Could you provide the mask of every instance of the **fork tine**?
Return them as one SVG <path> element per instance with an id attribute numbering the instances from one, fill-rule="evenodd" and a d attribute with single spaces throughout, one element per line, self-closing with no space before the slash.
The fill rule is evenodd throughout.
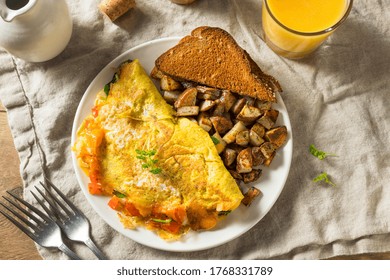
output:
<path id="1" fill-rule="evenodd" d="M 50 221 L 51 220 L 47 215 L 37 208 L 26 201 L 16 196 L 8 191 L 5 191 L 19 202 L 26 206 L 27 207 L 33 212 L 37 214 L 39 216 L 44 220 L 46 221 Z"/>
<path id="2" fill-rule="evenodd" d="M 74 212 L 79 214 L 83 216 L 85 215 L 68 199 L 49 179 L 45 177 L 45 180 L 56 192 L 67 204 Z"/>
<path id="3" fill-rule="evenodd" d="M 45 186 L 40 180 L 40 183 L 46 191 L 48 194 L 58 205 L 68 216 L 73 215 L 73 214 L 55 195 L 51 192 L 47 186 Z M 48 202 L 49 202 L 49 200 L 45 198 Z M 54 207 L 53 204 L 52 207 Z"/>
<path id="4" fill-rule="evenodd" d="M 23 225 L 11 216 L 2 210 L 0 208 L 0 213 L 2 214 L 10 221 L 27 235 L 33 240 L 35 241 L 36 239 L 35 235 L 30 231 Z M 4 207 L 9 211 L 10 211 L 8 207 L 4 206 L 4 204 L 0 203 L 3 207 Z"/>
<path id="5" fill-rule="evenodd" d="M 35 193 L 31 191 L 31 193 L 44 210 L 50 217 L 50 219 L 55 220 L 57 219 L 56 214 L 46 206 L 44 202 L 39 198 L 38 197 Z M 39 193 L 39 190 L 38 191 Z"/>
<path id="6" fill-rule="evenodd" d="M 43 221 L 38 219 L 38 218 L 29 212 L 24 209 L 18 204 L 9 199 L 9 198 L 2 196 L 2 197 L 20 211 L 22 212 L 36 222 L 38 224 L 34 224 L 29 221 L 24 217 L 22 216 L 17 212 L 13 212 L 4 204 L 0 202 L 1 205 L 9 211 L 11 212 L 27 225 L 35 230 L 37 230 L 39 225 L 43 225 Z"/>
<path id="7" fill-rule="evenodd" d="M 57 205 L 46 195 L 39 189 L 35 186 L 35 188 L 37 191 L 41 196 L 51 207 L 52 208 L 47 207 L 42 200 L 38 200 L 37 196 L 34 195 L 36 194 L 33 194 L 34 196 L 38 201 L 42 207 L 43 207 L 47 214 L 53 218 L 57 218 L 57 216 L 61 219 L 66 219 L 66 216 L 59 210 Z"/>

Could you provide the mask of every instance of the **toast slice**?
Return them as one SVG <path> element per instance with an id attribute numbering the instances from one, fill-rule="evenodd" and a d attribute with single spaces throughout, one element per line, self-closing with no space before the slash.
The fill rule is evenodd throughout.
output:
<path id="1" fill-rule="evenodd" d="M 245 50 L 241 48 L 230 34 L 221 28 L 203 26 L 197 28 L 192 31 L 191 35 L 184 37 L 178 44 L 161 55 L 155 62 L 156 68 L 166 75 L 170 76 L 174 79 L 180 81 L 190 81 L 212 87 L 222 89 L 226 89 L 239 94 L 267 101 L 276 102 L 275 92 L 282 92 L 281 87 L 276 79 L 271 76 L 264 73 Z"/>

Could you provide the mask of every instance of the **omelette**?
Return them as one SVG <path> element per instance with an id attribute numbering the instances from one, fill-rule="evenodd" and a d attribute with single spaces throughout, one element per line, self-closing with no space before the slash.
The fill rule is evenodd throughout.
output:
<path id="1" fill-rule="evenodd" d="M 80 166 L 90 178 L 88 188 L 91 195 L 111 196 L 108 205 L 117 212 L 120 220 L 126 228 L 144 227 L 155 232 L 164 239 L 178 239 L 190 230 L 207 230 L 213 228 L 219 220 L 238 207 L 243 196 L 236 182 L 226 169 L 208 133 L 195 123 L 186 118 L 177 118 L 171 105 L 167 104 L 143 68 L 138 60 L 123 62 L 111 81 L 98 93 L 90 115 L 86 117 L 77 132 L 77 138 L 73 148 Z"/>

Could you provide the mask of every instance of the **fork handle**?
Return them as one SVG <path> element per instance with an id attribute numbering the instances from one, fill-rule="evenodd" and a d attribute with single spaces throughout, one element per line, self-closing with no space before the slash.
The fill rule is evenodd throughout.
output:
<path id="1" fill-rule="evenodd" d="M 73 260 L 81 260 L 81 258 L 75 253 L 70 249 L 63 243 L 63 244 L 58 247 L 58 248 L 63 252 L 69 257 Z"/>
<path id="2" fill-rule="evenodd" d="M 108 260 L 108 259 L 100 249 L 95 245 L 93 241 L 90 238 L 86 240 L 85 243 L 98 258 L 100 260 Z"/>

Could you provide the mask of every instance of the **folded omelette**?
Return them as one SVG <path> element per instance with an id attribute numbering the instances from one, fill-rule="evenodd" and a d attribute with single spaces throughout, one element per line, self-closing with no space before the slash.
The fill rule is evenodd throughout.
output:
<path id="1" fill-rule="evenodd" d="M 109 206 L 117 212 L 122 223 L 128 228 L 143 226 L 158 233 L 163 239 L 177 239 L 190 230 L 212 229 L 220 219 L 239 206 L 243 196 L 235 181 L 225 167 L 209 135 L 195 123 L 185 118 L 176 118 L 172 107 L 167 104 L 138 61 L 134 60 L 122 64 L 112 80 L 98 94 L 91 114 L 83 122 L 78 131 L 77 139 L 73 148 L 80 166 L 90 178 L 89 192 L 94 195 L 110 196 Z"/>

